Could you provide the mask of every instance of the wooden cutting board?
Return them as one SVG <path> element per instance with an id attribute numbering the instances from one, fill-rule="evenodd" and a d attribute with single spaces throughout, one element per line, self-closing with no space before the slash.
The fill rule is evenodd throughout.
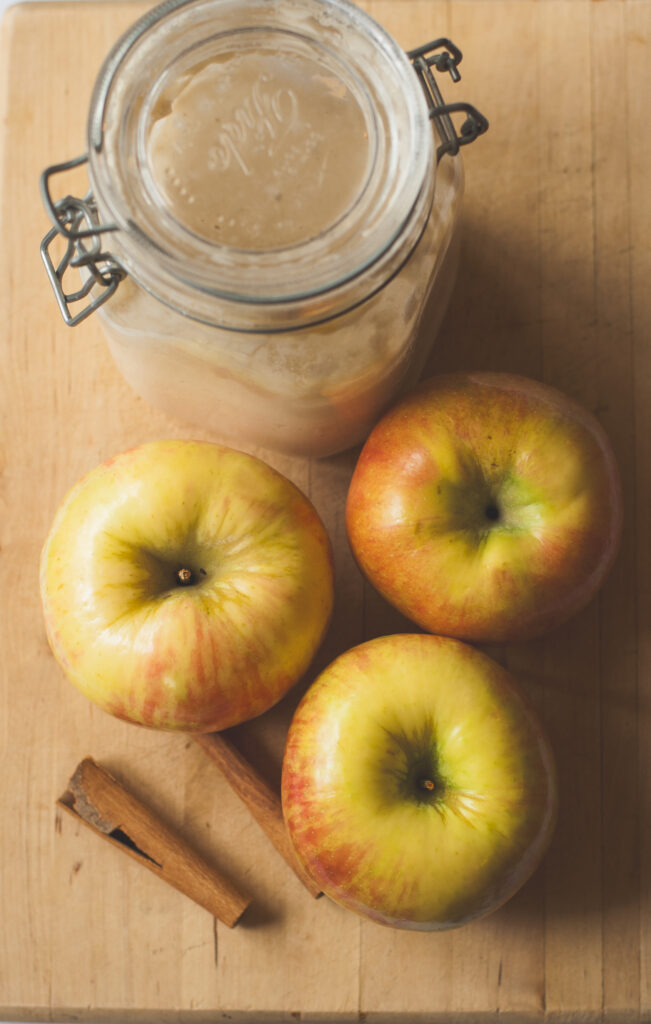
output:
<path id="1" fill-rule="evenodd" d="M 366 7 L 407 47 L 447 34 L 464 50 L 463 79 L 455 94 L 475 103 L 491 120 L 490 132 L 466 151 L 467 188 L 462 271 L 430 368 L 508 369 L 545 380 L 576 396 L 602 420 L 617 451 L 625 488 L 626 528 L 622 553 L 599 599 L 571 623 L 539 642 L 492 652 L 518 675 L 549 727 L 559 766 L 561 809 L 556 837 L 541 870 L 511 902 L 493 916 L 449 934 L 413 934 L 384 929 L 306 893 L 198 748 L 182 737 L 152 733 L 109 719 L 65 682 L 46 645 L 37 588 L 38 554 L 56 507 L 71 484 L 108 455 L 148 439 L 198 435 L 158 414 L 133 395 L 111 362 L 96 320 L 68 330 L 59 316 L 37 252 L 47 225 L 36 185 L 43 166 L 82 153 L 90 87 L 108 45 L 144 9 L 141 4 L 105 2 L 20 5 L 4 17 L 0 77 L 2 124 L 0 271 L 2 424 L 0 776 L 0 1014 L 9 1019 L 198 1021 L 261 1020 L 482 1021 L 498 1012 L 514 1021 L 651 1021 L 651 533 L 648 527 L 651 480 L 651 2 L 566 0 L 367 0 Z M 232 931 L 54 807 L 78 761 L 88 753 L 104 763 L 203 854 L 218 863 L 256 899 L 253 911 Z M 335 544 L 338 580 L 336 620 L 314 670 L 365 637 L 410 628 L 363 584 L 344 539 L 343 502 L 355 452 L 317 462 L 264 455 L 311 495 Z M 284 733 L 300 689 L 269 715 L 235 731 L 235 741 L 277 781 Z"/>

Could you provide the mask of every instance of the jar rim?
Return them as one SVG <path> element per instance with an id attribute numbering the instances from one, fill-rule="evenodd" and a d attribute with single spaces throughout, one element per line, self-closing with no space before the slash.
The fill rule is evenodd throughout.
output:
<path id="1" fill-rule="evenodd" d="M 268 307 L 271 319 L 285 325 L 298 304 L 304 322 L 306 302 L 328 307 L 325 315 L 334 316 L 356 302 L 356 282 L 371 270 L 376 290 L 396 272 L 396 260 L 405 261 L 398 242 L 415 217 L 424 223 L 432 200 L 436 164 L 429 113 L 421 85 L 406 54 L 379 22 L 347 0 L 166 0 L 133 25 L 110 52 L 96 80 L 88 118 L 89 170 L 93 193 L 102 216 L 119 227 L 114 236 L 116 256 L 138 283 L 166 303 L 197 319 L 240 327 L 246 321 L 246 307 Z M 216 244 L 190 231 L 169 216 L 153 191 L 142 164 L 143 123 L 151 109 L 153 96 L 167 70 L 185 54 L 240 31 L 243 26 L 260 31 L 293 32 L 324 61 L 324 46 L 360 83 L 360 103 L 367 102 L 377 120 L 378 145 L 369 188 L 367 180 L 360 196 L 339 220 L 314 237 L 283 248 L 250 249 Z"/>

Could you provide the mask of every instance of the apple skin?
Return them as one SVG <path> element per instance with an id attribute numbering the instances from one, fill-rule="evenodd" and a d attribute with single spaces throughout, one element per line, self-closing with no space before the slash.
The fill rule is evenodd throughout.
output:
<path id="1" fill-rule="evenodd" d="M 148 443 L 118 455 L 92 470 L 72 489 L 57 512 L 41 556 L 41 595 L 48 639 L 54 653 L 70 680 L 89 698 L 112 715 L 149 727 L 194 732 L 221 730 L 262 713 L 280 699 L 305 672 L 326 631 L 333 607 L 333 559 L 328 536 L 314 507 L 290 481 L 257 458 L 211 443 L 172 440 Z M 192 572 L 191 584 L 182 586 L 175 574 L 184 567 Z"/>
<path id="2" fill-rule="evenodd" d="M 553 833 L 557 804 L 554 759 L 543 728 L 509 674 L 491 658 L 461 641 L 424 634 L 400 634 L 373 639 L 342 654 L 318 677 L 299 704 L 289 730 L 283 762 L 282 797 L 286 825 L 300 860 L 328 896 L 343 906 L 384 925 L 407 929 L 436 930 L 457 927 L 498 908 L 522 886 L 537 867 Z M 431 792 L 422 785 L 425 778 L 435 785 Z"/>
<path id="3" fill-rule="evenodd" d="M 531 639 L 554 628 L 584 607 L 602 584 L 617 554 L 622 528 L 622 503 L 619 473 L 609 441 L 596 418 L 569 397 L 542 383 L 508 373 L 444 374 L 424 382 L 384 416 L 368 437 L 354 470 L 345 508 L 349 541 L 358 564 L 373 586 L 407 617 L 429 632 L 480 642 L 504 642 Z"/>

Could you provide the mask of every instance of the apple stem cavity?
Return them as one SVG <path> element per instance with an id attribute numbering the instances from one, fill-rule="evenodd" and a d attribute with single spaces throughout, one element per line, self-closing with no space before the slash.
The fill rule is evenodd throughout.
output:
<path id="1" fill-rule="evenodd" d="M 497 522 L 500 518 L 501 514 L 499 506 L 494 502 L 489 502 L 485 507 L 484 512 L 487 519 L 492 522 Z"/>

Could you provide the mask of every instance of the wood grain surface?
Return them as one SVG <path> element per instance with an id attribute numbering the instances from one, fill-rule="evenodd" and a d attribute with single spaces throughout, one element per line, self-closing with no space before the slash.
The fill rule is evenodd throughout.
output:
<path id="1" fill-rule="evenodd" d="M 183 737 L 153 733 L 112 720 L 67 684 L 48 651 L 41 618 L 37 574 L 39 551 L 59 501 L 80 475 L 111 454 L 148 439 L 198 435 L 163 417 L 133 395 L 113 366 L 96 320 L 65 328 L 44 275 L 37 246 L 48 226 L 36 189 L 43 166 L 82 153 L 90 88 L 107 46 L 145 7 L 108 1 L 19 6 L 5 15 L 0 63 L 1 168 L 0 189 L 1 571 L 0 712 L 0 1014 L 11 1020 L 191 1021 L 248 1020 L 471 1022 L 500 1016 L 513 1021 L 651 1021 L 651 531 L 651 132 L 651 3 L 646 0 L 367 0 L 366 7 L 407 47 L 446 34 L 465 51 L 456 95 L 474 102 L 492 121 L 489 133 L 468 149 L 463 257 L 458 284 L 431 362 L 431 370 L 492 369 L 524 373 L 563 388 L 597 414 L 613 441 L 625 483 L 626 529 L 620 557 L 600 597 L 568 625 L 536 643 L 492 650 L 521 680 L 548 725 L 560 769 L 561 811 L 555 839 L 541 869 L 519 894 L 495 915 L 457 931 L 435 935 L 403 933 L 363 921 L 325 899 L 312 899 L 197 744 Z M 205 857 L 254 898 L 254 906 L 232 931 L 54 806 L 76 764 L 87 754 L 97 758 Z M 274 711 L 232 732 L 232 738 L 268 778 L 277 783 L 286 725 L 301 692 L 321 665 L 364 638 L 408 628 L 361 580 L 346 544 L 342 507 L 356 452 L 317 462 L 262 454 L 310 495 L 330 531 L 336 552 L 337 604 L 332 630 L 308 678 Z"/>

